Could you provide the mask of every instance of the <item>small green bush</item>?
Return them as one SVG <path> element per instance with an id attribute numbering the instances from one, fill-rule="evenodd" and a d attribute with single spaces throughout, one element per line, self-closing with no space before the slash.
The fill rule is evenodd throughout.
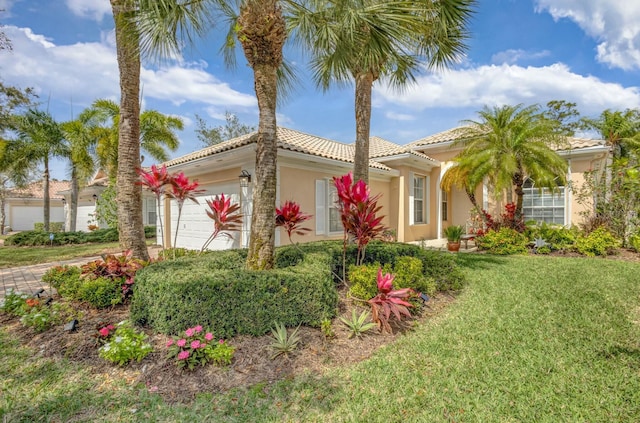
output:
<path id="1" fill-rule="evenodd" d="M 521 254 L 529 253 L 527 248 L 528 240 L 525 235 L 513 229 L 505 227 L 501 227 L 498 231 L 490 230 L 483 236 L 476 238 L 476 243 L 481 250 L 485 250 L 492 254 L 504 255 Z"/>
<path id="2" fill-rule="evenodd" d="M 613 234 L 603 227 L 599 227 L 586 236 L 582 236 L 578 237 L 575 246 L 576 251 L 587 256 L 605 256 L 613 253 L 616 248 L 620 246 L 620 242 L 615 238 Z"/>
<path id="3" fill-rule="evenodd" d="M 122 280 L 115 280 L 105 277 L 101 277 L 96 279 L 87 279 L 82 281 L 77 293 L 77 300 L 84 301 L 99 309 L 122 303 Z"/>
<path id="4" fill-rule="evenodd" d="M 90 232 L 60 232 L 56 233 L 53 240 L 50 240 L 49 233 L 41 230 L 27 231 L 23 231 L 9 236 L 5 241 L 5 245 L 10 246 L 29 246 L 60 245 L 91 243 L 118 242 L 118 234 L 117 229 L 113 228 L 107 229 L 100 229 Z M 155 226 L 149 226 L 145 228 L 145 237 L 150 238 L 155 237 Z"/>
<path id="5" fill-rule="evenodd" d="M 227 338 L 237 334 L 261 335 L 268 332 L 273 322 L 281 322 L 288 326 L 303 324 L 319 326 L 322 319 L 335 316 L 338 299 L 336 288 L 331 276 L 331 257 L 325 253 L 308 253 L 300 264 L 268 271 L 249 271 L 244 269 L 246 250 L 217 251 L 197 258 L 185 258 L 157 263 L 140 270 L 136 275 L 136 287 L 131 303 L 131 319 L 137 324 L 147 324 L 162 333 L 177 334 L 185 327 L 200 325 L 212 328 L 217 337 Z"/>
<path id="6" fill-rule="evenodd" d="M 64 227 L 64 222 L 50 222 L 49 225 L 49 232 L 57 233 L 62 232 L 62 231 Z M 35 223 L 34 224 L 34 231 L 43 232 L 44 230 L 44 223 L 42 222 L 37 222 Z"/>
<path id="7" fill-rule="evenodd" d="M 81 273 L 81 269 L 76 266 L 71 266 L 65 265 L 52 267 L 42 276 L 42 281 L 52 286 L 58 293 L 61 297 L 73 300 L 79 300 L 78 291 L 82 285 L 82 281 L 80 277 Z"/>
<path id="8" fill-rule="evenodd" d="M 115 331 L 99 350 L 100 357 L 119 365 L 124 365 L 132 361 L 140 361 L 148 354 L 152 351 L 152 347 L 147 341 L 147 334 L 137 331 L 127 320 L 119 323 Z"/>
<path id="9" fill-rule="evenodd" d="M 629 246 L 636 252 L 640 252 L 640 232 L 637 232 L 629 238 Z"/>
<path id="10" fill-rule="evenodd" d="M 579 235 L 578 228 L 567 228 L 561 225 L 551 225 L 543 222 L 543 223 L 539 225 L 535 223 L 527 226 L 525 233 L 529 241 L 534 241 L 539 238 L 547 242 L 549 249 L 553 251 L 567 251 L 572 250 Z"/>
<path id="11" fill-rule="evenodd" d="M 349 296 L 363 300 L 368 300 L 374 297 L 378 292 L 376 279 L 377 277 L 378 270 L 381 266 L 380 263 L 372 263 L 374 264 L 360 265 L 362 266 L 351 265 L 348 270 L 349 292 Z M 384 273 L 391 272 L 389 263 L 388 263 L 383 270 Z"/>

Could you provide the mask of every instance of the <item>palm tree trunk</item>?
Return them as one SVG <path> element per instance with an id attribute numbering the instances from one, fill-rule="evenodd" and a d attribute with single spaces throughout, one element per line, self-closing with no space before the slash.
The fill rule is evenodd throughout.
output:
<path id="1" fill-rule="evenodd" d="M 79 183 L 77 175 L 77 171 L 74 166 L 72 171 L 71 186 L 71 191 L 69 209 L 69 228 L 66 229 L 74 233 L 76 231 L 77 217 L 78 202 L 79 188 Z"/>
<path id="2" fill-rule="evenodd" d="M 370 72 L 355 73 L 355 107 L 356 129 L 355 151 L 354 162 L 354 183 L 361 179 L 368 184 L 369 166 L 369 146 L 371 113 L 371 100 L 372 88 L 375 76 Z"/>
<path id="3" fill-rule="evenodd" d="M 251 223 L 251 231 L 247 264 L 250 269 L 269 269 L 273 267 L 275 242 L 275 217 L 276 197 L 277 141 L 276 108 L 277 88 L 276 90 L 277 68 L 256 66 L 254 72 L 255 88 L 259 106 L 260 114 L 257 143 L 255 171 L 256 175 L 253 190 L 253 211 Z"/>
<path id="4" fill-rule="evenodd" d="M 523 203 L 524 192 L 523 188 L 524 182 L 523 172 L 519 172 L 514 175 L 513 180 L 515 188 L 516 200 L 516 207 L 515 211 L 514 216 L 516 222 L 520 222 L 522 220 L 523 214 L 522 215 Z"/>
<path id="5" fill-rule="evenodd" d="M 142 212 L 142 187 L 136 183 L 138 179 L 137 170 L 140 166 L 140 143 L 139 139 L 140 129 L 140 107 L 139 103 L 140 87 L 140 62 L 138 38 L 126 25 L 127 14 L 132 12 L 126 9 L 124 0 L 111 0 L 114 19 L 121 92 L 118 143 L 118 164 L 116 181 L 119 239 L 122 248 L 132 251 L 132 257 L 148 261 L 149 257 L 145 239 Z"/>
<path id="6" fill-rule="evenodd" d="M 45 156 L 44 159 L 43 185 L 43 190 L 44 216 L 44 231 L 49 233 L 50 225 L 50 208 L 49 185 L 49 161 L 47 156 Z"/>
<path id="7" fill-rule="evenodd" d="M 1 193 L 0 191 L 0 235 L 4 235 L 5 231 L 6 217 L 6 209 L 5 211 L 6 202 L 4 193 L 4 189 L 3 188 Z"/>
<path id="8" fill-rule="evenodd" d="M 247 266 L 249 269 L 260 270 L 272 268 L 274 261 L 275 239 L 275 226 L 277 151 L 276 105 L 277 101 L 277 70 L 282 62 L 282 51 L 286 36 L 286 24 L 277 0 L 246 0 L 241 9 L 238 21 L 238 38 L 242 44 L 245 56 L 254 73 L 254 84 L 259 110 L 259 122 L 256 152 L 255 183 L 253 187 L 253 209 Z"/>

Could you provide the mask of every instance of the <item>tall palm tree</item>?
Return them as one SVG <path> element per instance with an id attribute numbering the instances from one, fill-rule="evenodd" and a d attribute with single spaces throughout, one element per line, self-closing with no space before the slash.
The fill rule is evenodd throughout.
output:
<path id="1" fill-rule="evenodd" d="M 583 119 L 583 122 L 587 128 L 597 130 L 605 141 L 607 145 L 611 147 L 614 159 L 626 157 L 631 149 L 640 149 L 640 110 L 636 109 L 628 109 L 624 111 L 618 111 L 606 110 L 596 119 Z"/>
<path id="2" fill-rule="evenodd" d="M 95 170 L 95 161 L 91 153 L 94 148 L 96 141 L 92 128 L 86 122 L 79 118 L 75 120 L 62 123 L 61 128 L 68 145 L 69 153 L 71 184 L 71 189 L 70 202 L 68 211 L 69 231 L 76 231 L 78 200 L 80 188 L 84 186 Z"/>
<path id="3" fill-rule="evenodd" d="M 92 106 L 81 113 L 79 119 L 91 126 L 93 135 L 96 139 L 95 149 L 99 164 L 109 175 L 114 180 L 116 176 L 118 165 L 118 139 L 120 115 L 120 107 L 113 101 L 105 99 L 99 99 L 93 102 Z M 139 139 L 140 151 L 146 154 L 155 160 L 161 162 L 169 159 L 169 151 L 174 152 L 179 147 L 179 139 L 175 132 L 184 128 L 183 121 L 177 117 L 165 115 L 155 110 L 145 110 L 140 114 Z"/>
<path id="4" fill-rule="evenodd" d="M 49 180 L 50 182 L 49 162 L 52 157 L 68 157 L 69 151 L 64 141 L 64 138 L 60 126 L 49 113 L 33 109 L 29 109 L 26 113 L 18 118 L 17 129 L 18 136 L 22 144 L 23 152 L 28 160 L 43 164 L 43 185 L 44 207 L 44 230 L 49 232 L 50 214 Z"/>
<path id="5" fill-rule="evenodd" d="M 480 211 L 475 194 L 476 189 L 482 181 L 472 181 L 470 178 L 469 170 L 460 166 L 457 162 L 454 165 L 447 169 L 442 178 L 440 184 L 440 189 L 450 192 L 453 187 L 464 190 L 473 206 L 476 210 Z"/>
<path id="6" fill-rule="evenodd" d="M 523 107 L 522 105 L 506 106 L 490 108 L 486 106 L 479 112 L 480 121 L 469 120 L 464 122 L 468 125 L 462 138 L 453 145 L 465 147 L 456 158 L 461 171 L 466 173 L 471 184 L 478 183 L 486 178 L 493 187 L 497 195 L 501 195 L 506 189 L 508 197 L 514 189 L 517 198 L 516 202 L 515 219 L 521 219 L 524 192 L 523 185 L 526 178 L 533 178 L 537 187 L 554 189 L 559 183 L 564 184 L 568 167 L 567 162 L 559 156 L 553 148 L 565 139 L 557 133 L 555 125 L 541 114 L 538 106 Z"/>
<path id="7" fill-rule="evenodd" d="M 333 81 L 340 83 L 353 82 L 355 86 L 355 109 L 356 131 L 354 166 L 354 181 L 360 180 L 368 181 L 370 124 L 371 120 L 371 98 L 373 84 L 380 79 L 387 79 L 393 88 L 401 88 L 414 81 L 415 75 L 425 68 L 440 68 L 447 67 L 457 60 L 466 49 L 467 27 L 476 0 L 448 0 L 444 1 L 422 0 L 417 1 L 359 0 L 304 0 L 291 5 L 291 28 L 299 34 L 299 39 L 312 52 L 311 65 L 316 83 L 326 90 Z"/>
<path id="8" fill-rule="evenodd" d="M 209 20 L 208 1 L 204 0 L 183 1 L 179 0 L 110 0 L 115 26 L 116 47 L 121 90 L 116 183 L 120 243 L 124 248 L 132 250 L 133 257 L 144 259 L 149 258 L 145 240 L 142 213 L 142 187 L 136 183 L 140 166 L 140 81 L 141 53 L 165 57 L 179 51 L 183 39 L 191 40 L 191 33 L 203 33 Z"/>

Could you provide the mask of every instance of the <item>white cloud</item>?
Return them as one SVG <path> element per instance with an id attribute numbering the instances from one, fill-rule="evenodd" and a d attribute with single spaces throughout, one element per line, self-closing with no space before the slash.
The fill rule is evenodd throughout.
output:
<path id="1" fill-rule="evenodd" d="M 640 102 L 640 89 L 636 87 L 625 87 L 616 83 L 604 82 L 593 76 L 585 76 L 573 73 L 566 65 L 560 63 L 542 67 L 522 67 L 514 65 L 488 65 L 475 68 L 426 75 L 418 78 L 416 84 L 408 88 L 401 94 L 382 86 L 376 88 L 376 106 L 380 107 L 386 103 L 396 104 L 419 110 L 444 107 L 453 108 L 473 107 L 479 109 L 484 105 L 523 104 L 545 103 L 554 99 L 576 102 L 582 113 L 590 115 L 599 113 L 606 108 L 621 109 L 637 107 Z"/>
<path id="2" fill-rule="evenodd" d="M 0 55 L 0 73 L 5 83 L 23 87 L 32 86 L 42 95 L 59 99 L 72 97 L 75 104 L 88 105 L 97 98 L 119 98 L 119 83 L 116 53 L 110 37 L 104 34 L 102 42 L 77 43 L 69 45 L 56 45 L 42 35 L 33 33 L 31 29 L 8 26 L 3 29 L 13 42 L 14 51 Z M 236 91 L 226 84 L 204 70 L 205 64 L 199 63 L 181 67 L 176 65 L 154 70 L 143 68 L 141 72 L 143 95 L 147 98 L 170 101 L 175 104 L 194 102 L 217 106 L 254 107 L 256 102 L 254 96 Z"/>
<path id="3" fill-rule="evenodd" d="M 514 64 L 520 61 L 525 60 L 532 60 L 541 58 L 549 56 L 550 52 L 546 50 L 535 52 L 528 52 L 524 50 L 518 49 L 510 49 L 494 54 L 491 59 L 491 62 L 495 64 Z"/>
<path id="4" fill-rule="evenodd" d="M 416 119 L 415 116 L 407 114 L 398 113 L 393 111 L 388 111 L 385 113 L 385 117 L 392 120 L 405 121 L 411 121 Z"/>
<path id="5" fill-rule="evenodd" d="M 538 12 L 547 11 L 556 20 L 566 18 L 573 21 L 590 36 L 594 38 L 600 43 L 597 47 L 597 58 L 600 62 L 626 70 L 640 69 L 640 2 L 636 0 L 617 1 L 607 0 L 536 0 L 536 8 Z"/>
<path id="6" fill-rule="evenodd" d="M 11 11 L 12 6 L 15 2 L 15 0 L 0 0 L 0 11 L 2 18 L 7 18 L 12 16 Z"/>
<path id="7" fill-rule="evenodd" d="M 100 22 L 103 19 L 105 15 L 111 15 L 112 11 L 109 0 L 65 0 L 67 7 L 77 16 L 90 18 Z"/>

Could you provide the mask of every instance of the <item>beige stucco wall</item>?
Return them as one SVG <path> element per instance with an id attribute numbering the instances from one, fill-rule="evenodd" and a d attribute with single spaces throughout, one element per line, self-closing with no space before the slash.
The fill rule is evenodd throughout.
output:
<path id="1" fill-rule="evenodd" d="M 295 168 L 282 165 L 279 169 L 279 206 L 288 200 L 299 203 L 302 212 L 313 215 L 311 219 L 305 222 L 305 226 L 312 230 L 303 236 L 293 235 L 293 242 L 306 242 L 330 239 L 341 239 L 343 234 L 316 234 L 316 211 L 315 184 L 316 180 L 326 180 L 331 181 L 334 176 L 342 176 L 341 172 L 336 172 Z M 393 184 L 390 180 L 380 180 L 370 175 L 370 191 L 372 195 L 382 194 L 377 204 L 382 206 L 381 212 L 385 217 L 382 224 L 395 230 L 392 218 L 394 211 L 391 207 L 392 199 L 391 188 Z M 279 229 L 280 233 L 280 245 L 290 244 L 285 230 Z"/>
<path id="2" fill-rule="evenodd" d="M 394 196 L 397 200 L 398 204 L 394 215 L 398 220 L 398 228 L 397 233 L 399 241 L 408 242 L 436 238 L 437 227 L 439 202 L 436 202 L 439 176 L 439 168 L 427 169 L 429 170 L 405 166 L 401 166 L 396 169 L 401 173 L 394 186 Z M 414 173 L 420 175 L 429 177 L 429 182 L 427 196 L 427 223 L 411 224 L 409 217 L 410 209 L 412 205 L 410 201 L 412 193 L 410 193 L 411 179 Z"/>

